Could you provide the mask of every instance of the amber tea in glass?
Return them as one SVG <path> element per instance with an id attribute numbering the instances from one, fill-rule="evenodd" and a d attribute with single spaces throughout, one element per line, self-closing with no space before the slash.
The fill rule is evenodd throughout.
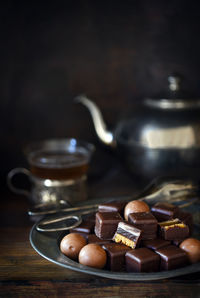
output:
<path id="1" fill-rule="evenodd" d="M 56 140 L 44 141 L 37 144 L 37 148 L 34 148 L 34 145 L 29 147 L 28 158 L 31 173 L 35 176 L 42 179 L 63 180 L 70 179 L 74 180 L 78 179 L 87 173 L 90 156 L 93 150 L 93 145 L 73 139 L 62 140 L 63 139 L 58 141 Z"/>
<path id="2" fill-rule="evenodd" d="M 25 152 L 29 165 L 29 170 L 22 168 L 14 168 L 9 174 L 9 179 L 8 179 L 10 188 L 15 192 L 27 195 L 35 204 L 40 204 L 55 203 L 61 201 L 66 201 L 67 204 L 72 204 L 87 199 L 87 190 L 86 183 L 89 164 L 91 156 L 94 150 L 94 146 L 89 143 L 72 138 L 70 139 L 52 139 L 44 141 L 32 143 L 25 148 Z M 30 192 L 26 190 L 18 188 L 13 185 L 12 180 L 15 175 L 20 173 L 28 176 L 32 186 Z"/>
<path id="3" fill-rule="evenodd" d="M 55 151 L 51 152 L 47 151 L 40 151 L 35 153 L 34 153 L 29 156 L 30 168 L 31 173 L 39 178 L 44 179 L 60 180 L 71 179 L 77 179 L 81 177 L 87 173 L 88 167 L 88 158 L 84 152 L 77 152 Z"/>

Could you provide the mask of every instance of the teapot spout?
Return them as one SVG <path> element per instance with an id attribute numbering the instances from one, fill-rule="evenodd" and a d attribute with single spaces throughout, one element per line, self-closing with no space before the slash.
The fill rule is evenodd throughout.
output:
<path id="1" fill-rule="evenodd" d="M 78 95 L 74 100 L 75 102 L 83 104 L 89 111 L 92 117 L 95 129 L 96 132 L 99 138 L 103 143 L 112 147 L 115 147 L 115 142 L 114 137 L 112 132 L 107 130 L 106 125 L 103 118 L 102 114 L 100 110 L 94 102 L 89 99 L 84 95 Z"/>

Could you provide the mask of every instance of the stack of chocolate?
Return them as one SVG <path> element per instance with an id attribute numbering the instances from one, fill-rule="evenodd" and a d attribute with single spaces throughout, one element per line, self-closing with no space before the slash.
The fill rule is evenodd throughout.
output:
<path id="1" fill-rule="evenodd" d="M 113 271 L 144 272 L 153 272 L 161 270 L 167 270 L 179 268 L 188 264 L 188 258 L 185 251 L 178 247 L 181 242 L 191 234 L 193 225 L 192 220 L 192 214 L 181 212 L 179 208 L 171 204 L 165 203 L 158 203 L 150 209 L 147 204 L 147 211 L 138 212 L 129 212 L 128 217 L 128 221 L 124 219 L 124 215 L 125 202 L 113 202 L 106 204 L 100 204 L 94 220 L 94 217 L 86 220 L 78 227 L 72 230 L 73 233 L 81 233 L 87 239 L 88 243 L 93 243 L 101 245 L 106 252 L 107 256 L 107 260 L 106 269 Z"/>

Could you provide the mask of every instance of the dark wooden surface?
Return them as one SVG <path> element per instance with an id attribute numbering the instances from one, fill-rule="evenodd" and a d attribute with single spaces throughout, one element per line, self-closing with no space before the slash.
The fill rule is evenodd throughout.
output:
<path id="1" fill-rule="evenodd" d="M 0 297 L 86 297 L 164 297 L 200 297 L 200 273 L 156 281 L 136 282 L 120 281 L 97 277 L 72 271 L 58 266 L 46 260 L 40 256 L 34 251 L 29 242 L 29 233 L 33 223 L 28 219 L 27 211 L 29 204 L 26 199 L 20 196 L 11 194 L 8 190 L 1 194 L 0 224 L 0 240 L 0 278 L 1 282 L 0 293 Z M 118 178 L 116 174 L 112 174 L 100 183 L 90 186 L 91 193 L 102 195 L 114 195 L 133 192 L 135 186 L 127 179 L 121 180 L 121 183 L 116 183 Z"/>

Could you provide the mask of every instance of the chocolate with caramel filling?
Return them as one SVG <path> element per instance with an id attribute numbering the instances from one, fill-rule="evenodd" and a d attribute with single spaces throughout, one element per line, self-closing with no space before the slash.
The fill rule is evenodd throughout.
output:
<path id="1" fill-rule="evenodd" d="M 160 235 L 163 239 L 168 240 L 178 240 L 182 239 L 183 240 L 189 236 L 189 229 L 187 225 L 182 222 L 178 219 L 174 219 L 172 220 L 159 223 L 160 229 Z"/>
<path id="2" fill-rule="evenodd" d="M 116 233 L 114 235 L 113 239 L 116 243 L 120 243 L 124 244 L 133 249 L 136 248 L 137 244 L 138 246 L 141 239 L 141 237 L 142 231 L 131 225 L 123 222 L 119 222 Z"/>

